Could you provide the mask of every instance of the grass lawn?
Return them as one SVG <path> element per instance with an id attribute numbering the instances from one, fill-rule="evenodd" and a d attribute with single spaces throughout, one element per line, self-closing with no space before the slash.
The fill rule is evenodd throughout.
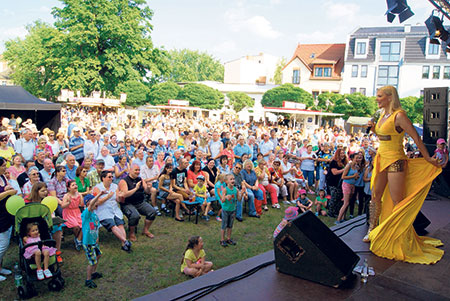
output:
<path id="1" fill-rule="evenodd" d="M 98 271 L 103 273 L 104 277 L 96 281 L 98 288 L 94 289 L 84 288 L 87 261 L 83 251 L 77 252 L 73 245 L 73 235 L 68 235 L 62 245 L 64 263 L 61 268 L 66 282 L 65 288 L 57 293 L 48 291 L 46 281 L 36 285 L 39 295 L 33 299 L 50 299 L 73 300 L 77 299 L 104 300 L 121 300 L 130 299 L 144 295 L 190 279 L 179 272 L 181 261 L 189 236 L 199 235 L 203 238 L 207 261 L 212 261 L 216 270 L 267 251 L 273 248 L 272 233 L 284 215 L 284 209 L 288 206 L 283 204 L 281 209 L 271 209 L 264 213 L 260 219 L 254 218 L 248 218 L 245 214 L 243 223 L 235 221 L 232 236 L 238 245 L 224 248 L 219 245 L 220 235 L 220 223 L 213 218 L 208 222 L 200 219 L 197 225 L 192 221 L 181 223 L 169 217 L 162 216 L 157 218 L 150 229 L 156 238 L 152 239 L 139 235 L 137 242 L 133 244 L 133 252 L 129 254 L 121 250 L 119 241 L 102 227 L 100 231 L 100 245 L 103 255 L 99 262 Z M 13 300 L 18 298 L 14 284 L 14 276 L 9 276 L 7 280 L 0 283 L 0 300 Z M 3 262 L 3 266 L 11 269 L 18 260 L 18 252 L 17 245 L 12 242 Z M 327 217 L 321 217 L 322 221 L 330 227 L 335 220 Z M 139 228 L 139 234 L 142 229 L 143 221 L 141 217 Z"/>

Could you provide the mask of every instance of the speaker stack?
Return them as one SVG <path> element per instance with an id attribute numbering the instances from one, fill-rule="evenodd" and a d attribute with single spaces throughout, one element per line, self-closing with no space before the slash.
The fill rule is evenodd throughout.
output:
<path id="1" fill-rule="evenodd" d="M 274 241 L 274 246 L 276 269 L 280 272 L 323 284 L 337 288 L 343 285 L 351 279 L 353 270 L 360 258 L 317 217 L 311 211 L 307 211 L 291 221 L 277 236 Z"/>
<path id="2" fill-rule="evenodd" d="M 424 88 L 424 95 L 423 126 L 423 140 L 430 155 L 433 155 L 436 148 L 437 139 L 442 138 L 446 140 L 448 145 L 450 127 L 449 100 L 449 87 L 442 87 L 440 88 Z M 446 197 L 450 197 L 450 164 L 447 164 L 447 166 L 433 183 L 433 191 L 442 196 Z"/>

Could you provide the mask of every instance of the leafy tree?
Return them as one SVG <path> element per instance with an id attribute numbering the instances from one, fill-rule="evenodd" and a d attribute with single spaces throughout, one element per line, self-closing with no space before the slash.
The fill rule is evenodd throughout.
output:
<path id="1" fill-rule="evenodd" d="M 413 96 L 409 96 L 409 97 L 402 98 L 401 97 L 400 102 L 407 115 L 413 123 L 421 123 L 423 119 L 423 105 L 419 112 L 416 107 L 416 104 L 419 100 L 419 98 Z M 423 99 L 421 99 L 422 105 L 423 103 Z"/>
<path id="2" fill-rule="evenodd" d="M 118 84 L 118 90 L 122 91 L 122 92 L 127 94 L 126 104 L 135 107 L 143 105 L 148 102 L 149 87 L 143 83 L 135 80 L 132 80 L 125 83 Z"/>
<path id="3" fill-rule="evenodd" d="M 222 107 L 224 102 L 224 95 L 217 90 L 202 84 L 192 83 L 185 85 L 177 97 L 180 99 L 188 100 L 191 106 L 196 106 L 201 108 L 210 109 L 218 109 Z"/>
<path id="4" fill-rule="evenodd" d="M 306 104 L 307 107 L 313 107 L 314 101 L 312 95 L 304 90 L 293 85 L 289 83 L 287 83 L 269 90 L 265 92 L 262 98 L 261 102 L 263 106 L 278 107 L 282 107 L 283 101 L 289 101 Z"/>
<path id="5" fill-rule="evenodd" d="M 278 62 L 274 73 L 273 82 L 277 85 L 281 85 L 282 83 L 282 70 L 283 68 L 286 64 L 286 60 L 283 56 Z"/>
<path id="6" fill-rule="evenodd" d="M 234 111 L 239 112 L 244 108 L 247 107 L 253 107 L 254 105 L 254 99 L 253 99 L 245 93 L 243 92 L 230 92 L 226 94 L 229 99 L 230 99 L 230 103 L 233 107 Z"/>
<path id="7" fill-rule="evenodd" d="M 317 109 L 325 111 L 331 111 L 335 105 L 337 101 L 343 98 L 343 95 L 329 92 L 325 92 L 318 95 L 317 100 L 318 102 L 316 106 Z"/>
<path id="8" fill-rule="evenodd" d="M 416 115 L 417 113 L 415 121 L 412 121 L 418 123 L 423 124 L 423 110 L 424 102 L 423 97 L 419 97 L 421 98 L 418 98 L 414 105 L 414 108 Z"/>
<path id="9" fill-rule="evenodd" d="M 176 82 L 189 82 L 210 80 L 223 82 L 224 74 L 224 66 L 217 60 L 207 53 L 186 49 L 180 50 L 172 50 L 168 52 L 167 56 L 169 63 L 168 80 Z"/>
<path id="10" fill-rule="evenodd" d="M 351 116 L 367 117 L 372 116 L 375 112 L 377 108 L 374 99 L 365 96 L 360 93 L 354 93 L 352 94 L 346 94 L 336 101 L 335 105 L 333 108 L 333 113 L 341 113 L 345 115 L 344 117 L 347 118 Z"/>
<path id="11" fill-rule="evenodd" d="M 6 43 L 6 58 L 11 61 L 13 72 L 12 76 L 18 83 L 30 86 L 29 90 L 40 97 L 53 98 L 64 88 L 81 91 L 86 95 L 95 90 L 100 90 L 117 95 L 121 92 L 119 88 L 123 88 L 131 82 L 141 82 L 145 80 L 151 84 L 159 81 L 167 70 L 168 61 L 164 50 L 154 49 L 150 36 L 152 27 L 150 23 L 153 13 L 146 5 L 146 0 L 88 0 L 84 1 L 74 0 L 61 0 L 61 8 L 54 7 L 52 13 L 55 18 L 54 28 L 39 22 L 29 28 L 29 33 L 24 40 L 16 40 Z"/>
<path id="12" fill-rule="evenodd" d="M 148 97 L 149 96 L 150 103 L 154 105 L 167 105 L 169 99 L 177 99 L 178 96 L 182 88 L 175 83 L 173 82 L 166 82 L 158 84 L 157 84 L 151 87 Z"/>
<path id="13" fill-rule="evenodd" d="M 14 82 L 22 87 L 34 95 L 48 99 L 54 100 L 60 91 L 55 87 L 54 80 L 58 73 L 57 66 L 58 58 L 49 55 L 61 40 L 61 35 L 58 31 L 47 24 L 38 21 L 27 27 L 28 35 L 24 40 L 18 39 L 10 40 L 5 43 L 6 49 L 4 53 L 4 58 L 9 62 L 13 71 L 11 76 Z"/>

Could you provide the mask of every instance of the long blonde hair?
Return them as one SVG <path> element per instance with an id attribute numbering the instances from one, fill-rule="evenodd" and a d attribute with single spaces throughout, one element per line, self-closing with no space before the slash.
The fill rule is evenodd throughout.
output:
<path id="1" fill-rule="evenodd" d="M 391 86 L 384 86 L 380 88 L 377 90 L 390 97 L 391 97 L 391 101 L 389 102 L 390 106 L 390 109 L 392 113 L 398 110 L 400 110 L 402 109 L 397 90 L 395 87 Z M 387 112 L 382 112 L 385 113 Z"/>

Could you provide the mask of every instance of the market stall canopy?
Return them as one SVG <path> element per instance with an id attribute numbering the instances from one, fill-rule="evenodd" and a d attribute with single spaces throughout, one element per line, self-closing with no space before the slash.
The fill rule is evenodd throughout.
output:
<path id="1" fill-rule="evenodd" d="M 41 100 L 30 93 L 20 86 L 0 86 L 0 116 L 8 117 L 14 113 L 16 117 L 20 117 L 24 120 L 31 118 L 39 130 L 47 127 L 53 130 L 58 130 L 61 124 L 60 117 L 60 113 L 61 105 L 51 102 Z"/>

